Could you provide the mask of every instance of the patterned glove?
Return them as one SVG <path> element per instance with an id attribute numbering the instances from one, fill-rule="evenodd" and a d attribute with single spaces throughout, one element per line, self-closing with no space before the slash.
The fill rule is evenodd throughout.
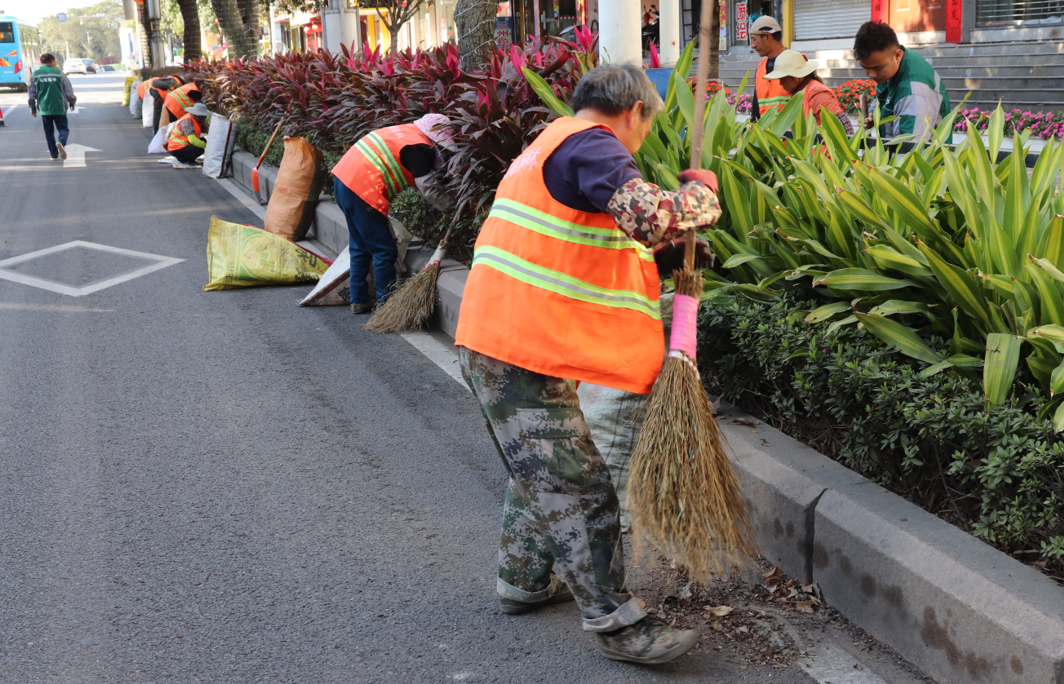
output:
<path id="1" fill-rule="evenodd" d="M 688 169 L 680 173 L 678 177 L 681 183 L 685 183 L 695 181 L 707 186 L 715 195 L 718 191 L 718 183 L 716 175 L 712 171 L 704 170 L 692 170 Z"/>

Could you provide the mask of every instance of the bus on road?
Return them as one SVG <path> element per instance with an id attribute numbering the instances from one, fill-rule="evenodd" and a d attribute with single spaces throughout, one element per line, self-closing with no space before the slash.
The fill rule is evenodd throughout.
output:
<path id="1" fill-rule="evenodd" d="M 10 15 L 0 15 L 0 86 L 7 86 L 26 91 L 34 69 L 39 65 L 40 47 L 38 30 L 36 26 L 20 20 Z"/>

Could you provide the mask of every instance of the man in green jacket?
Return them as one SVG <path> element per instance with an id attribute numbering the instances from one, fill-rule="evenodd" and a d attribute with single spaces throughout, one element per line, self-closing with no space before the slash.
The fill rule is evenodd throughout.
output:
<path id="1" fill-rule="evenodd" d="M 76 99 L 69 79 L 55 65 L 55 59 L 52 54 L 46 53 L 40 57 L 42 66 L 32 75 L 28 91 L 28 104 L 32 115 L 36 118 L 38 109 L 41 113 L 51 158 L 55 160 L 68 158 L 65 147 L 69 134 L 66 112 L 68 106 L 71 111 L 75 110 Z M 58 129 L 59 139 L 55 140 L 55 129 Z"/>
<path id="2" fill-rule="evenodd" d="M 882 124 L 879 133 L 881 138 L 888 139 L 903 135 L 912 134 L 925 141 L 931 137 L 935 128 L 951 110 L 949 97 L 944 83 L 928 62 L 920 55 L 901 46 L 893 29 L 885 23 L 869 21 L 861 26 L 855 38 L 853 53 L 870 79 L 877 83 L 877 96 L 882 118 L 899 117 L 894 121 Z M 874 125 L 865 121 L 866 129 Z"/>

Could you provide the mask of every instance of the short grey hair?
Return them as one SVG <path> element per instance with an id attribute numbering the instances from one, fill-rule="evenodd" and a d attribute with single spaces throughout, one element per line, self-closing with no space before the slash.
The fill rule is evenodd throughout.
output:
<path id="1" fill-rule="evenodd" d="M 611 116 L 617 115 L 629 110 L 639 101 L 643 102 L 643 120 L 652 118 L 664 109 L 664 104 L 655 87 L 641 67 L 634 63 L 622 63 L 618 64 L 603 64 L 591 70 L 581 78 L 572 96 L 571 105 L 574 111 L 589 109 Z"/>

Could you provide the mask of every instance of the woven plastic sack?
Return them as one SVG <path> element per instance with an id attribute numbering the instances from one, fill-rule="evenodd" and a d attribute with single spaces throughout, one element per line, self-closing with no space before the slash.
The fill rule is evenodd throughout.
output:
<path id="1" fill-rule="evenodd" d="M 154 99 L 151 95 L 150 89 L 145 89 L 145 96 L 142 102 L 141 112 L 142 120 L 142 126 L 148 128 L 153 127 L 154 119 Z"/>
<path id="2" fill-rule="evenodd" d="M 142 114 L 142 100 L 135 83 L 134 83 L 130 91 L 130 100 L 128 104 L 129 110 L 133 118 L 141 118 Z"/>
<path id="3" fill-rule="evenodd" d="M 166 146 L 169 136 L 173 128 L 176 124 L 172 123 L 160 127 L 159 131 L 154 136 L 148 147 L 148 154 L 168 154 L 169 152 Z"/>
<path id="4" fill-rule="evenodd" d="M 123 98 L 122 106 L 127 107 L 130 105 L 131 91 L 136 80 L 136 78 L 132 76 L 127 76 L 124 81 Z"/>
<path id="5" fill-rule="evenodd" d="M 236 141 L 235 127 L 226 117 L 217 113 L 211 113 L 209 135 L 204 153 L 204 158 L 202 171 L 204 175 L 214 178 L 221 178 L 229 174 Z"/>
<path id="6" fill-rule="evenodd" d="M 207 291 L 308 282 L 316 282 L 328 268 L 328 263 L 310 252 L 283 238 L 253 227 L 232 223 L 212 217 L 208 238 L 207 256 L 209 283 L 202 288 Z"/>
<path id="7" fill-rule="evenodd" d="M 321 168 L 323 161 L 322 153 L 301 137 L 285 137 L 284 142 L 284 155 L 270 197 L 265 218 L 265 231 L 293 240 L 302 240 L 308 231 L 314 218 L 316 206 L 323 187 L 324 173 Z"/>
<path id="8" fill-rule="evenodd" d="M 312 291 L 300 302 L 300 306 L 326 306 L 347 305 L 350 300 L 350 289 L 349 285 L 350 273 L 350 256 L 348 247 L 340 254 L 319 281 Z"/>

